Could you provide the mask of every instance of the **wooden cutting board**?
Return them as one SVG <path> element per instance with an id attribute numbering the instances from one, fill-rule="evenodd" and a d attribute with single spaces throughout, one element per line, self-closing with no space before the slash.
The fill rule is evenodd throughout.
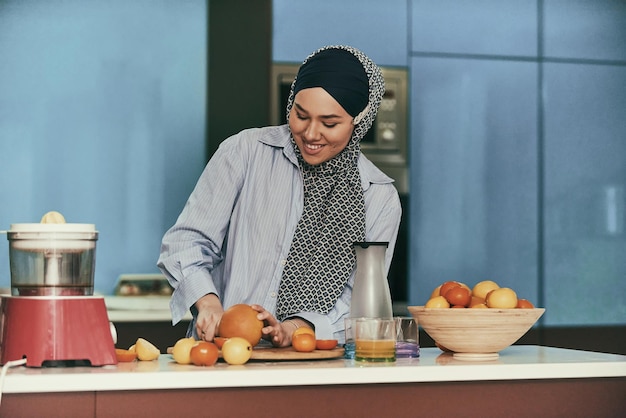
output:
<path id="1" fill-rule="evenodd" d="M 342 358 L 344 354 L 344 348 L 340 347 L 330 350 L 315 350 L 311 352 L 299 352 L 290 347 L 281 348 L 273 347 L 255 347 L 252 353 L 251 360 L 278 361 L 312 360 L 325 359 L 331 359 Z M 172 354 L 172 347 L 167 347 L 167 353 Z M 220 359 L 221 357 L 221 350 L 220 352 Z"/>
<path id="2" fill-rule="evenodd" d="M 315 350 L 311 352 L 299 352 L 290 347 L 281 348 L 271 347 L 255 347 L 251 357 L 252 360 L 269 360 L 273 361 L 286 360 L 305 360 L 330 359 L 341 358 L 344 354 L 344 350 L 342 346 L 331 350 Z"/>

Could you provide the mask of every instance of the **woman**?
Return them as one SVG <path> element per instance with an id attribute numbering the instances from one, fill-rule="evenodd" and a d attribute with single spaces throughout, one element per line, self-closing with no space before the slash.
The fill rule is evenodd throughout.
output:
<path id="1" fill-rule="evenodd" d="M 343 340 L 343 320 L 350 310 L 350 298 L 356 263 L 351 243 L 361 241 L 389 241 L 386 265 L 389 269 L 401 216 L 400 200 L 392 181 L 360 153 L 359 143 L 372 125 L 384 92 L 384 81 L 379 68 L 361 52 L 349 46 L 328 46 L 315 51 L 303 63 L 293 83 L 287 106 L 288 125 L 245 130 L 225 140 L 208 163 L 176 223 L 164 236 L 158 265 L 175 289 L 170 303 L 174 325 L 191 309 L 193 319 L 188 334 L 210 342 L 214 338 L 224 309 L 236 303 L 248 303 L 259 312 L 258 318 L 264 321 L 263 336 L 277 346 L 290 346 L 292 333 L 299 327 L 313 327 L 318 338 Z"/>

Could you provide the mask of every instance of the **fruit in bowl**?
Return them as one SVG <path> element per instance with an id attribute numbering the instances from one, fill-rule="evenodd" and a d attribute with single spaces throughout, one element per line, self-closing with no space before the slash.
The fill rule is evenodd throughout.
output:
<path id="1" fill-rule="evenodd" d="M 496 282 L 489 280 L 485 280 L 478 283 L 472 288 L 461 282 L 455 281 L 447 281 L 438 286 L 434 289 L 425 305 L 426 308 L 487 308 L 510 309 L 515 308 L 534 309 L 535 307 L 531 302 L 526 299 L 519 299 L 516 292 L 512 289 L 504 287 L 500 287 Z"/>
<path id="2" fill-rule="evenodd" d="M 535 308 L 533 304 L 524 299 L 518 299 L 516 294 L 512 289 L 499 287 L 495 282 L 481 282 L 473 287 L 477 292 L 471 291 L 469 303 L 465 292 L 458 289 L 468 287 L 462 284 L 455 286 L 446 282 L 439 288 L 445 290 L 445 295 L 437 294 L 436 288 L 425 306 L 408 306 L 409 311 L 428 335 L 440 346 L 454 353 L 455 358 L 467 360 L 489 360 L 498 357 L 498 353 L 516 342 L 530 329 L 545 312 L 544 308 Z M 457 301 L 463 301 L 466 305 L 452 304 Z"/>

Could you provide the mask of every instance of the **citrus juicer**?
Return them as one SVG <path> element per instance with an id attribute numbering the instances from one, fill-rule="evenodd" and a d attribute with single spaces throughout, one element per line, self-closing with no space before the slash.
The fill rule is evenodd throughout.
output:
<path id="1" fill-rule="evenodd" d="M 117 363 L 115 352 L 115 329 L 109 321 L 104 298 L 93 295 L 95 263 L 95 251 L 98 234 L 94 224 L 50 223 L 13 224 L 7 232 L 11 278 L 11 295 L 0 296 L 0 363 L 5 364 L 12 360 L 26 359 L 26 366 L 41 367 L 84 365 L 99 366 Z"/>

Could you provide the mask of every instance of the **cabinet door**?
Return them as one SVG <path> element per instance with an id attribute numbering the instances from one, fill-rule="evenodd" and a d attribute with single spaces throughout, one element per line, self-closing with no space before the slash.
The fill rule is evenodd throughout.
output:
<path id="1" fill-rule="evenodd" d="M 380 66 L 407 66 L 407 0 L 338 0 L 273 0 L 273 61 L 300 62 L 313 51 L 325 45 L 347 44 L 360 49 Z"/>
<path id="2" fill-rule="evenodd" d="M 411 0 L 411 50 L 415 52 L 438 53 L 537 56 L 537 8 L 536 1 L 503 0 Z"/>
<path id="3" fill-rule="evenodd" d="M 545 284 L 546 324 L 623 324 L 626 317 L 626 305 L 623 298 L 626 293 L 626 213 L 626 67 L 559 63 L 544 66 L 545 102 Z"/>
<path id="4" fill-rule="evenodd" d="M 411 65 L 411 127 L 411 177 L 412 181 L 411 208 L 411 267 L 410 299 L 413 304 L 423 304 L 436 286 L 445 280 L 460 280 L 471 286 L 479 281 L 489 279 L 516 290 L 521 297 L 537 301 L 537 113 L 537 64 L 527 62 L 426 58 L 413 58 Z"/>
<path id="5" fill-rule="evenodd" d="M 622 0 L 552 0 L 543 2 L 544 12 L 544 53 L 546 57 L 606 60 L 626 60 L 626 3 Z"/>

